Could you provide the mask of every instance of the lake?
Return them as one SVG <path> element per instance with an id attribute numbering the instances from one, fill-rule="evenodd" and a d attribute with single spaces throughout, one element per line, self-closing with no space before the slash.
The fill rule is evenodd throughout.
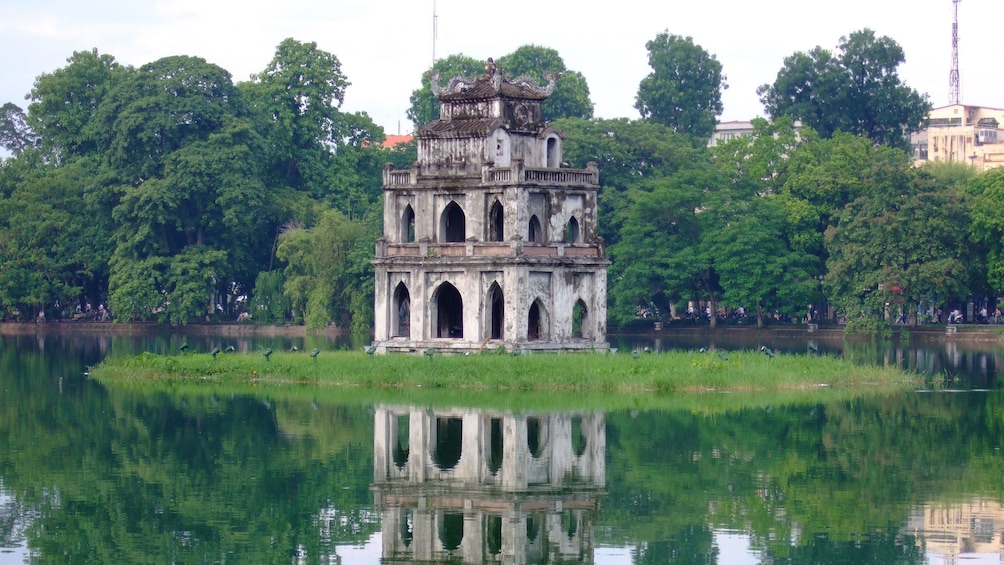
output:
<path id="1" fill-rule="evenodd" d="M 198 352 L 229 345 L 252 354 L 265 348 L 332 349 L 358 345 L 322 337 L 222 337 L 150 332 L 140 335 L 0 335 L 0 563 L 536 563 L 650 564 L 1002 563 L 1004 553 L 1004 393 L 999 385 L 1001 345 L 995 342 L 925 341 L 847 344 L 822 335 L 710 334 L 610 336 L 618 350 L 745 349 L 767 344 L 781 352 L 845 354 L 860 362 L 891 363 L 942 377 L 938 386 L 881 397 L 862 392 L 822 394 L 814 401 L 787 402 L 779 395 L 677 395 L 664 410 L 537 409 L 515 397 L 511 406 L 480 407 L 474 394 L 465 406 L 414 406 L 403 402 L 362 404 L 342 399 L 337 391 L 302 387 L 229 389 L 188 384 L 104 386 L 85 376 L 87 368 L 109 355 L 176 351 L 183 342 Z"/>

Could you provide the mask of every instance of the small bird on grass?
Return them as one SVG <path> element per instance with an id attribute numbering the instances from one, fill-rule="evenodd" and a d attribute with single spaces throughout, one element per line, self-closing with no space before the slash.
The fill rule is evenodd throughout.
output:
<path id="1" fill-rule="evenodd" d="M 188 342 L 184 342 L 179 346 L 178 350 L 184 354 L 185 353 L 186 353 L 190 346 L 186 343 Z"/>
<path id="2" fill-rule="evenodd" d="M 270 362 L 270 356 L 273 352 L 273 351 L 270 347 L 263 352 L 264 357 L 265 355 L 266 360 Z"/>
<path id="3" fill-rule="evenodd" d="M 231 345 L 231 346 L 226 347 L 224 351 L 230 353 L 235 352 L 235 347 Z"/>
<path id="4" fill-rule="evenodd" d="M 313 349 L 310 355 L 315 361 L 318 356 L 320 352 L 321 351 L 317 348 Z"/>
<path id="5" fill-rule="evenodd" d="M 760 351 L 762 352 L 770 358 L 772 358 L 775 356 L 774 351 L 766 346 L 761 346 Z"/>
<path id="6" fill-rule="evenodd" d="M 719 350 L 718 352 L 718 356 L 724 361 L 726 361 L 729 359 L 728 358 L 727 354 L 723 351 Z"/>
<path id="7" fill-rule="evenodd" d="M 217 346 L 215 346 L 210 353 L 215 360 L 220 352 L 220 348 Z"/>
<path id="8" fill-rule="evenodd" d="M 289 350 L 291 352 L 296 352 L 298 351 L 298 347 L 296 345 L 292 345 Z"/>
<path id="9" fill-rule="evenodd" d="M 376 351 L 376 347 L 372 345 L 368 345 L 363 348 L 366 354 L 372 356 Z"/>
<path id="10" fill-rule="evenodd" d="M 809 342 L 808 347 L 809 352 L 812 354 L 819 354 L 819 350 L 817 345 L 813 342 Z"/>

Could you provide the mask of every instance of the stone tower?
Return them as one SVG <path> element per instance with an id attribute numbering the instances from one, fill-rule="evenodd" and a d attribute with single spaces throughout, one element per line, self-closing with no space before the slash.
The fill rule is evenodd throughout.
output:
<path id="1" fill-rule="evenodd" d="M 375 344 L 378 352 L 413 351 L 473 352 L 503 346 L 509 350 L 608 350 L 606 339 L 606 259 L 602 241 L 597 232 L 598 167 L 590 162 L 585 169 L 570 169 L 561 162 L 562 134 L 543 122 L 541 103 L 555 89 L 553 75 L 543 87 L 524 77 L 505 79 L 489 58 L 484 75 L 474 81 L 454 76 L 444 88 L 434 74 L 431 85 L 440 102 L 440 118 L 417 131 L 417 161 L 410 170 L 395 170 L 390 164 L 383 173 L 384 235 L 377 243 L 375 260 Z"/>

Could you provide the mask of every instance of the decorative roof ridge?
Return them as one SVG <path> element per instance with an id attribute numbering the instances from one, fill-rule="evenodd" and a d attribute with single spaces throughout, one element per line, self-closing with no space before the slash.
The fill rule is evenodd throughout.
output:
<path id="1" fill-rule="evenodd" d="M 437 72 L 430 73 L 430 83 L 432 92 L 439 98 L 466 98 L 468 94 L 472 97 L 481 97 L 485 95 L 497 96 L 502 95 L 519 98 L 543 99 L 551 95 L 554 91 L 556 86 L 557 74 L 549 71 L 543 74 L 548 83 L 540 85 L 533 79 L 525 75 L 510 79 L 504 76 L 502 72 L 496 66 L 492 58 L 488 58 L 485 65 L 485 72 L 481 77 L 473 79 L 457 75 L 449 79 L 445 88 L 440 83 L 441 74 Z"/>

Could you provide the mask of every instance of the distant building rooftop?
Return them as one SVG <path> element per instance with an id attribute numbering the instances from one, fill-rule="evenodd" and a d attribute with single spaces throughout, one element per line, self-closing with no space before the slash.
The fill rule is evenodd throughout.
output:
<path id="1" fill-rule="evenodd" d="M 387 135 L 385 141 L 381 144 L 385 148 L 391 148 L 403 143 L 407 143 L 413 140 L 414 135 L 410 134 L 406 134 L 404 135 Z"/>

